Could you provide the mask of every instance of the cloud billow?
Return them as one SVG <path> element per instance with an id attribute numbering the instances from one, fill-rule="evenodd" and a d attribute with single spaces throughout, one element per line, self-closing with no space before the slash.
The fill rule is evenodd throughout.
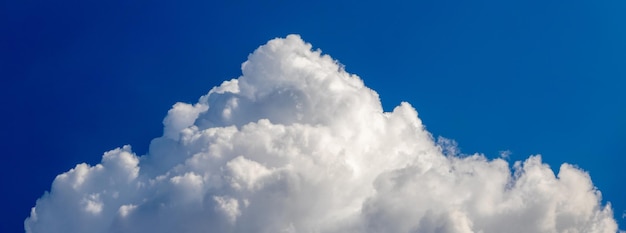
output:
<path id="1" fill-rule="evenodd" d="M 146 155 L 138 156 L 127 146 L 106 152 L 101 163 L 94 166 L 82 164 L 56 177 L 50 191 L 40 198 L 25 221 L 26 232 L 94 232 L 385 232 L 485 232 L 599 232 L 618 232 L 610 205 L 601 205 L 601 193 L 596 189 L 587 173 L 572 165 L 562 164 L 557 175 L 536 155 L 510 166 L 504 159 L 488 159 L 481 155 L 456 156 L 445 151 L 457 151 L 448 143 L 437 143 L 423 125 L 414 108 L 409 103 L 402 103 L 391 112 L 384 112 L 377 93 L 365 86 L 359 77 L 348 73 L 334 60 L 295 35 L 272 40 L 257 49 L 242 66 L 242 76 L 213 88 L 195 104 L 176 103 L 165 118 L 163 136 L 153 140 Z"/>

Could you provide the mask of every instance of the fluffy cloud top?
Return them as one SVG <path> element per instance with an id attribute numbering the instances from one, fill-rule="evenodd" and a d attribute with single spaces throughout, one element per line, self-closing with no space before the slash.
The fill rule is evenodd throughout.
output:
<path id="1" fill-rule="evenodd" d="M 377 93 L 365 86 L 359 77 L 348 73 L 329 56 L 314 50 L 297 35 L 272 40 L 257 49 L 242 66 L 243 75 L 213 88 L 195 104 L 176 103 L 165 118 L 163 136 L 152 141 L 148 155 L 136 156 L 128 145 L 105 153 L 100 164 L 93 166 L 82 164 L 56 177 L 49 192 L 39 199 L 24 224 L 27 233 L 50 232 L 325 232 L 462 232 L 550 232 L 613 233 L 618 230 L 610 205 L 601 205 L 601 196 L 587 173 L 569 164 L 562 164 L 557 175 L 537 155 L 511 165 L 501 159 L 490 160 L 481 155 L 457 156 L 453 144 L 435 142 L 418 117 L 416 110 L 407 103 L 402 103 L 391 112 L 383 112 Z"/>

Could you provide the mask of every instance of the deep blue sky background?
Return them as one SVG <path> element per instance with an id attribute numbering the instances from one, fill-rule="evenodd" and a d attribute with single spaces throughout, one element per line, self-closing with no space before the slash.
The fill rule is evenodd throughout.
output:
<path id="1" fill-rule="evenodd" d="M 480 152 L 495 158 L 501 150 L 511 150 L 511 161 L 524 159 L 532 154 L 540 154 L 556 171 L 562 162 L 574 163 L 589 172 L 595 184 L 612 204 L 621 228 L 625 228 L 622 214 L 626 209 L 624 164 L 626 159 L 626 2 L 621 0 L 593 1 L 468 1 L 354 2 L 317 1 L 311 2 L 276 0 L 257 2 L 233 1 L 121 1 L 52 1 L 25 0 L 4 2 L 0 8 L 0 78 L 2 168 L 0 174 L 3 204 L 0 232 L 20 232 L 35 200 L 48 190 L 54 177 L 82 162 L 97 164 L 103 152 L 129 143 L 139 155 L 145 153 L 151 139 L 162 134 L 161 120 L 176 101 L 192 102 L 222 81 L 240 76 L 240 65 L 253 50 L 270 39 L 295 33 L 344 64 L 349 72 L 358 74 L 367 85 L 378 92 L 387 111 L 404 100 L 415 106 L 431 133 L 456 140 L 464 153 Z"/>

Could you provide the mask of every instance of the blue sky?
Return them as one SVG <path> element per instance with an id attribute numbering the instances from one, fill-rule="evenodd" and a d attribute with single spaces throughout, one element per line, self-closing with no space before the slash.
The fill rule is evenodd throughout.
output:
<path id="1" fill-rule="evenodd" d="M 22 231 L 23 223 L 35 201 L 50 185 L 55 176 L 82 162 L 98 163 L 103 152 L 129 143 L 140 154 L 146 153 L 150 140 L 162 134 L 162 119 L 175 101 L 194 102 L 212 87 L 241 74 L 240 66 L 250 52 L 270 39 L 295 33 L 345 65 L 348 72 L 358 74 L 368 86 L 380 94 L 385 110 L 390 110 L 402 101 L 410 101 L 431 133 L 456 140 L 464 153 L 480 152 L 496 158 L 499 151 L 511 150 L 510 161 L 521 160 L 532 154 L 540 154 L 555 170 L 563 162 L 575 164 L 589 172 L 595 185 L 602 191 L 603 199 L 612 203 L 617 220 L 624 229 L 622 214 L 626 209 L 623 166 L 626 161 L 626 17 L 626 1 L 520 1 L 515 3 L 499 1 L 342 2 L 320 1 L 313 3 L 275 0 L 264 2 L 190 1 L 183 3 L 140 1 L 111 1 L 104 3 L 85 1 L 67 1 L 60 3 L 29 1 L 6 2 L 3 20 L 0 98 L 4 107 L 2 137 L 5 159 L 1 173 L 5 204 L 1 227 L 2 232 Z"/>

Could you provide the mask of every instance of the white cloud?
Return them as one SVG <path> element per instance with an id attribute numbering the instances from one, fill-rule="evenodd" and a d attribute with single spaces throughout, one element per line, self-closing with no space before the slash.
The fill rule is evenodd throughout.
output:
<path id="1" fill-rule="evenodd" d="M 177 103 L 164 119 L 164 135 L 152 141 L 148 155 L 137 157 L 128 145 L 105 153 L 100 165 L 81 164 L 56 178 L 50 191 L 38 200 L 25 224 L 26 232 L 334 232 L 618 232 L 610 205 L 601 206 L 601 196 L 586 172 L 567 164 L 561 166 L 557 175 L 536 155 L 510 166 L 503 158 L 490 160 L 481 155 L 459 155 L 454 141 L 442 137 L 437 144 L 424 128 L 414 108 L 404 102 L 391 112 L 383 112 L 377 93 L 365 86 L 360 78 L 347 72 L 330 57 L 314 50 L 298 36 L 292 35 L 284 39 L 275 39 L 257 49 L 242 66 L 243 75 L 214 88 L 195 104 Z"/>
<path id="2" fill-rule="evenodd" d="M 502 150 L 504 151 L 499 151 L 499 154 L 501 158 L 505 159 L 509 159 L 510 157 L 511 154 L 512 156 L 512 152 L 509 150 Z"/>

